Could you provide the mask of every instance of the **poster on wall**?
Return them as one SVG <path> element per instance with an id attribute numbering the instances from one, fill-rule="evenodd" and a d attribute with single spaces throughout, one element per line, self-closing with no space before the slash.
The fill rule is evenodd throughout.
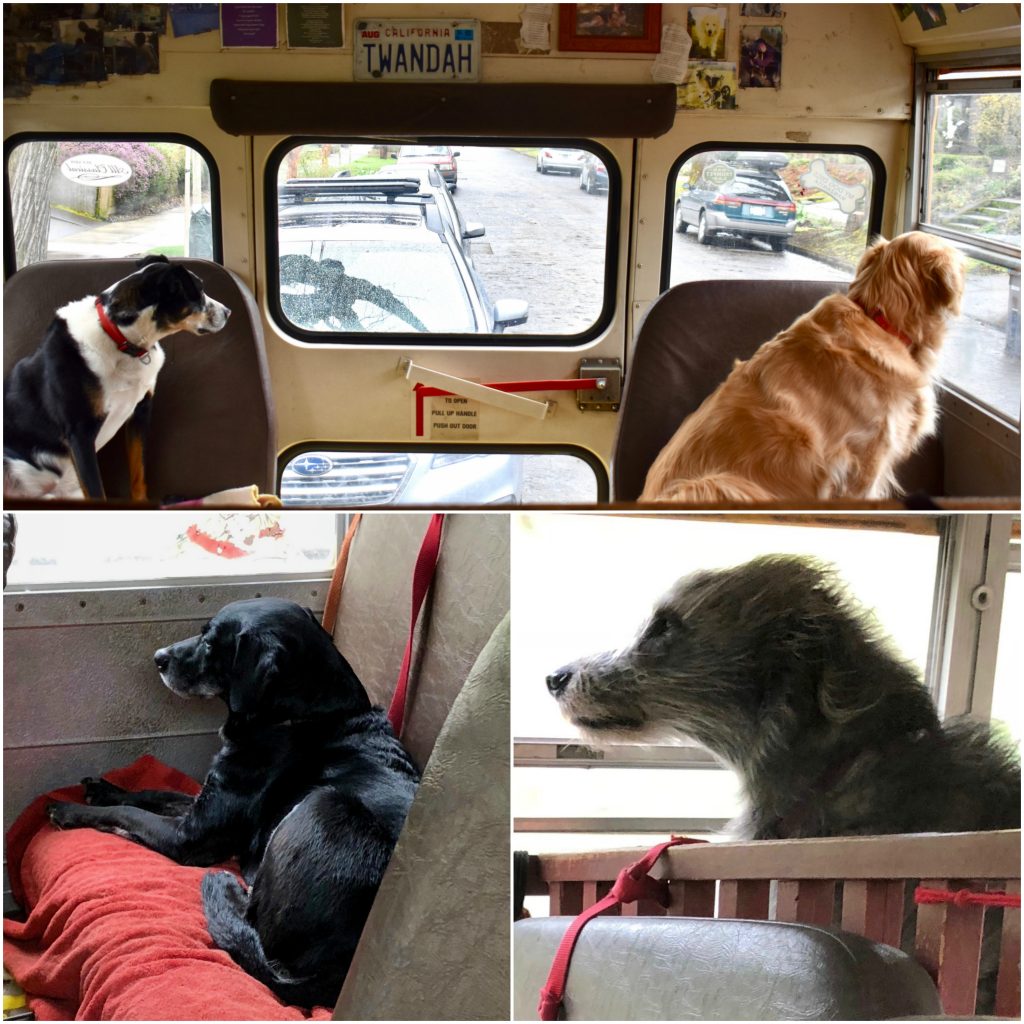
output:
<path id="1" fill-rule="evenodd" d="M 216 31 L 219 27 L 219 5 L 215 3 L 197 3 L 193 4 L 170 4 L 170 18 L 173 31 L 176 38 Z"/>
<path id="2" fill-rule="evenodd" d="M 741 17 L 760 18 L 768 18 L 777 19 L 783 17 L 782 4 L 741 4 L 740 9 Z"/>
<path id="3" fill-rule="evenodd" d="M 278 25 L 277 4 L 255 4 L 231 3 L 221 5 L 221 45 L 225 48 L 276 48 L 278 39 Z"/>
<path id="4" fill-rule="evenodd" d="M 739 75 L 741 88 L 780 88 L 783 39 L 783 30 L 781 26 L 742 26 L 741 31 L 741 42 Z"/>
<path id="5" fill-rule="evenodd" d="M 286 8 L 286 44 L 289 49 L 312 49 L 337 48 L 343 45 L 342 5 L 338 4 L 321 4 L 287 3 Z"/>
<path id="6" fill-rule="evenodd" d="M 724 8 L 712 7 L 690 7 L 687 16 L 687 27 L 692 40 L 690 60 L 702 60 L 721 61 L 724 56 L 726 29 L 726 12 Z"/>
<path id="7" fill-rule="evenodd" d="M 686 80 L 677 90 L 677 107 L 684 109 L 736 109 L 737 67 L 734 62 L 705 62 L 700 64 L 691 65 Z"/>

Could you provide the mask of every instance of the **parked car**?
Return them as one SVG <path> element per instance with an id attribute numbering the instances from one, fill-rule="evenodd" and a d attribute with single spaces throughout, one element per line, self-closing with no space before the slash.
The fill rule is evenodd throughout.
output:
<path id="1" fill-rule="evenodd" d="M 464 247 L 465 239 L 482 235 L 483 225 L 465 225 L 444 189 L 424 184 L 418 173 L 415 177 L 370 176 L 343 178 L 291 179 L 279 188 L 278 218 L 279 292 L 282 312 L 296 326 L 312 332 L 434 332 L 446 334 L 499 333 L 528 321 L 528 304 L 522 299 L 504 299 L 493 302 Z"/>
<path id="2" fill-rule="evenodd" d="M 400 147 L 397 158 L 399 164 L 428 164 L 434 166 L 450 189 L 455 190 L 458 178 L 457 157 L 461 154 L 444 145 L 405 145 Z"/>
<path id="3" fill-rule="evenodd" d="M 584 150 L 543 147 L 538 150 L 536 161 L 536 172 L 545 174 L 555 171 L 566 173 L 570 175 L 579 175 L 581 171 L 583 162 L 587 154 Z"/>
<path id="4" fill-rule="evenodd" d="M 311 451 L 292 459 L 282 472 L 280 494 L 284 505 L 347 505 L 518 504 L 522 493 L 523 456 L 507 454 L 462 453 L 457 451 L 428 453 L 366 451 L 362 452 Z"/>
<path id="5" fill-rule="evenodd" d="M 608 171 L 604 162 L 595 153 L 587 153 L 581 167 L 579 187 L 590 194 L 608 191 L 609 183 Z"/>
<path id="6" fill-rule="evenodd" d="M 675 203 L 675 230 L 684 234 L 691 224 L 697 227 L 697 242 L 708 245 L 718 232 L 724 232 L 763 239 L 777 252 L 783 252 L 796 227 L 796 203 L 784 182 L 775 174 L 736 170 L 731 179 L 718 186 L 709 183 L 703 174 L 693 183 L 684 183 Z"/>

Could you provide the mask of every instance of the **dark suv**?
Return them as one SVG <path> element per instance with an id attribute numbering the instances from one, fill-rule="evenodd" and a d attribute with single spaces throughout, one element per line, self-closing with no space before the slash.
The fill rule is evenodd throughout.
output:
<path id="1" fill-rule="evenodd" d="M 278 188 L 279 295 L 283 314 L 296 326 L 312 332 L 425 332 L 449 334 L 498 333 L 527 321 L 528 307 L 524 300 L 506 299 L 492 303 L 467 249 L 466 240 L 484 234 L 482 225 L 465 225 L 443 186 L 433 186 L 416 171 L 408 177 L 362 177 L 291 179 Z"/>
<path id="2" fill-rule="evenodd" d="M 691 224 L 697 227 L 697 242 L 709 245 L 713 237 L 720 232 L 756 237 L 768 242 L 773 250 L 782 252 L 796 228 L 796 205 L 784 182 L 774 174 L 764 174 L 736 169 L 730 179 L 717 186 L 708 180 L 703 172 L 694 184 L 684 183 L 675 203 L 675 230 L 683 234 Z M 713 169 L 729 168 L 723 164 L 715 164 Z"/>

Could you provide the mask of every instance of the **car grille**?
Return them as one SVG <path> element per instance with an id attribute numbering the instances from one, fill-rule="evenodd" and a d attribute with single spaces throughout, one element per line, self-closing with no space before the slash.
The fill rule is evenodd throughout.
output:
<path id="1" fill-rule="evenodd" d="M 285 504 L 323 504 L 353 506 L 390 503 L 396 496 L 410 468 L 410 455 L 399 453 L 368 453 L 363 454 L 353 453 L 332 460 L 332 467 L 328 472 L 316 477 L 305 477 L 296 472 L 286 469 L 282 481 L 282 499 Z"/>

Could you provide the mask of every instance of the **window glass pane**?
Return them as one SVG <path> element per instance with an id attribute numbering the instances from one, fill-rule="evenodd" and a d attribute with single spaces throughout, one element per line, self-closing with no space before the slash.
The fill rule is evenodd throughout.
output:
<path id="1" fill-rule="evenodd" d="M 18 534 L 8 580 L 10 586 L 67 583 L 86 583 L 307 573 L 330 574 L 335 563 L 338 522 L 337 514 L 317 512 L 300 514 L 195 511 L 147 516 L 144 529 L 138 529 L 136 514 L 109 512 L 94 516 L 73 512 L 17 513 Z"/>
<path id="2" fill-rule="evenodd" d="M 10 206 L 18 267 L 51 259 L 134 258 L 149 254 L 215 259 L 209 167 L 197 151 L 178 143 L 158 141 L 114 141 L 65 139 L 28 142 L 16 146 L 9 156 Z"/>
<path id="3" fill-rule="evenodd" d="M 864 530 L 688 521 L 658 517 L 621 517 L 598 515 L 521 515 L 513 517 L 512 599 L 515 610 L 512 678 L 514 735 L 521 738 L 574 738 L 579 734 L 561 717 L 543 682 L 547 674 L 572 659 L 628 644 L 657 599 L 681 576 L 696 569 L 732 566 L 764 553 L 805 553 L 833 562 L 854 594 L 874 613 L 899 650 L 923 671 L 927 657 L 938 545 L 937 537 Z M 567 555 L 595 555 L 599 568 L 576 572 L 572 602 L 566 602 L 564 588 L 554 585 Z"/>
<path id="4" fill-rule="evenodd" d="M 861 156 L 831 152 L 723 151 L 702 151 L 681 165 L 674 184 L 673 221 L 670 284 L 701 279 L 751 277 L 773 279 L 848 280 L 867 244 L 874 183 L 871 167 Z"/>
<path id="5" fill-rule="evenodd" d="M 596 503 L 599 489 L 594 470 L 584 459 L 568 454 L 521 454 L 450 451 L 424 452 L 394 451 L 351 451 L 323 449 L 304 453 L 290 460 L 282 473 L 281 498 L 285 505 L 367 505 L 438 504 Z"/>
<path id="6" fill-rule="evenodd" d="M 1020 317 L 1020 272 L 969 257 L 961 317 L 949 322 L 947 339 L 940 356 L 940 372 L 945 379 L 1012 419 L 1020 419 L 1021 336 Z"/>
<path id="7" fill-rule="evenodd" d="M 930 98 L 930 157 L 922 214 L 924 222 L 1020 248 L 1021 242 L 1021 105 L 1019 93 L 966 94 L 936 94 Z"/>
<path id="8" fill-rule="evenodd" d="M 285 153 L 276 171 L 280 307 L 286 320 L 301 330 L 323 333 L 416 332 L 450 334 L 541 334 L 567 336 L 584 332 L 596 322 L 603 307 L 608 213 L 608 170 L 600 155 L 580 149 L 463 145 L 377 145 L 331 142 L 303 144 Z"/>
<path id="9" fill-rule="evenodd" d="M 1005 729 L 1019 746 L 1024 732 L 1024 710 L 1020 698 L 1020 682 L 1022 673 L 1020 624 L 1024 615 L 1021 599 L 1021 575 L 1019 571 L 1007 573 L 999 638 L 991 716 L 999 728 Z"/>

